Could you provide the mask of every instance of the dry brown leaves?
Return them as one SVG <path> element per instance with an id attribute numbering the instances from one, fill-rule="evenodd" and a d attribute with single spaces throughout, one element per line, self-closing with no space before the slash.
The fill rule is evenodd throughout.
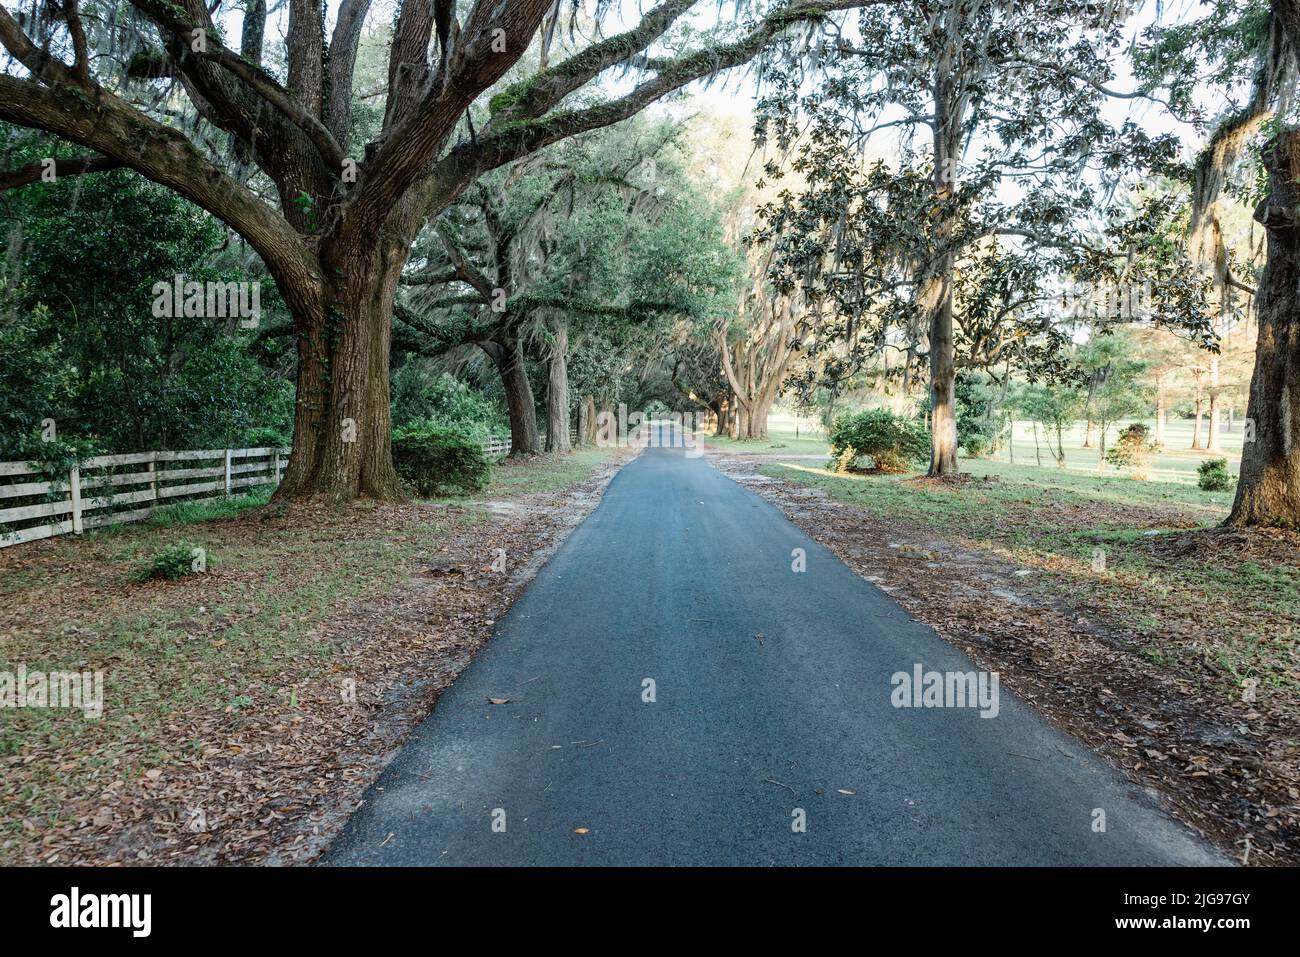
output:
<path id="1" fill-rule="evenodd" d="M 232 542 L 251 536 L 291 568 L 336 560 L 347 539 L 401 538 L 435 523 L 445 536 L 427 546 L 427 556 L 396 568 L 384 588 L 356 597 L 333 597 L 304 654 L 270 651 L 269 680 L 281 693 L 245 707 L 221 709 L 177 696 L 169 716 L 154 727 L 147 718 L 127 741 L 102 741 L 103 759 L 29 744 L 0 760 L 9 807 L 38 794 L 19 831 L 0 845 L 0 859 L 17 863 L 84 864 L 298 864 L 317 856 L 397 749 L 490 636 L 493 626 L 565 536 L 597 503 L 606 483 L 627 459 L 619 455 L 574 486 L 483 503 L 359 506 L 341 523 L 337 511 L 321 506 L 269 507 L 203 528 Z M 99 636 L 83 624 L 87 610 L 164 604 L 197 610 L 186 639 L 223 651 L 222 631 L 259 608 L 239 605 L 241 581 L 251 573 L 229 564 L 204 577 L 123 587 L 121 570 L 72 559 L 74 544 L 49 542 L 48 547 L 7 549 L 0 572 L 23 576 L 0 632 L 0 658 L 5 657 L 4 637 L 40 628 L 66 644 L 64 655 L 75 655 L 80 631 L 90 647 Z M 497 548 L 510 556 L 505 574 L 491 570 Z M 112 671 L 115 661 L 100 657 L 87 664 Z M 60 771 L 79 771 L 75 786 Z M 37 806 L 59 808 L 59 815 L 43 814 Z M 197 612 L 225 608 L 223 618 Z"/>

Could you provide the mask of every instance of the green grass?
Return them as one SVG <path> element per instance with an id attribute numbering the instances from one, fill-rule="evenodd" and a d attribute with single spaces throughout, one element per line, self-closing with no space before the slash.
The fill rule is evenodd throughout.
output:
<path id="1" fill-rule="evenodd" d="M 1226 458 L 1231 472 L 1235 475 L 1239 469 L 1243 435 L 1241 423 L 1237 423 L 1234 431 L 1221 433 L 1222 453 L 1212 455 L 1202 450 L 1190 450 L 1194 424 L 1186 420 L 1171 420 L 1166 424 L 1165 445 L 1153 458 L 1148 470 L 1153 480 L 1196 484 L 1196 468 L 1205 459 Z M 1034 465 L 1040 457 L 1044 468 L 1056 469 L 1055 462 L 1048 447 L 1047 437 L 1040 425 L 1038 432 L 1038 450 L 1036 454 L 1032 425 L 1027 422 L 1016 422 L 1014 432 L 1014 442 L 1011 449 L 1004 447 L 993 457 L 996 461 L 1009 462 L 1013 453 L 1016 465 Z M 1095 429 L 1091 448 L 1083 448 L 1086 425 L 1081 422 L 1062 435 L 1067 470 L 1098 474 L 1099 453 L 1098 440 Z M 1107 443 L 1112 446 L 1121 429 L 1130 422 L 1108 428 Z M 1102 474 L 1117 475 L 1115 468 L 1105 463 Z M 1208 435 L 1208 424 L 1203 423 L 1202 444 Z M 1144 421 L 1154 436 L 1154 420 Z"/>
<path id="2" fill-rule="evenodd" d="M 768 438 L 764 440 L 738 440 L 725 436 L 699 435 L 707 447 L 725 450 L 732 453 L 751 454 L 830 455 L 829 446 L 819 424 L 806 418 L 797 419 L 788 413 L 774 411 L 770 414 L 768 422 Z"/>
<path id="3" fill-rule="evenodd" d="M 618 450 L 614 448 L 583 447 L 568 453 L 545 455 L 527 459 L 506 459 L 494 465 L 492 479 L 487 488 L 476 496 L 462 496 L 442 499 L 438 501 L 462 501 L 475 498 L 492 498 L 550 491 L 585 481 Z"/>
<path id="4" fill-rule="evenodd" d="M 217 749 L 247 721 L 294 721 L 296 689 L 318 686 L 346 664 L 351 631 L 336 635 L 321 626 L 358 606 L 360 627 L 382 631 L 386 623 L 373 615 L 415 567 L 439 554 L 455 524 L 482 522 L 485 512 L 477 508 L 454 512 L 420 505 L 386 506 L 363 502 L 334 509 L 318 504 L 253 509 L 269 497 L 268 490 L 206 505 L 178 505 L 145 521 L 0 551 L 0 591 L 7 611 L 0 635 L 0 669 L 105 671 L 105 714 L 95 722 L 63 709 L 0 710 L 0 761 L 38 756 L 0 784 L 0 861 L 13 861 L 5 843 L 28 837 L 24 819 L 53 828 L 75 828 L 77 813 L 114 779 L 134 780 L 153 767 L 184 775 L 177 763 L 198 750 Z M 491 485 L 470 502 L 554 489 L 585 479 L 617 450 L 593 449 L 498 467 Z M 159 552 L 182 541 L 208 550 L 210 571 L 168 581 L 135 582 L 139 570 Z"/>
<path id="5" fill-rule="evenodd" d="M 233 517 L 248 509 L 267 505 L 276 489 L 272 484 L 254 488 L 245 494 L 231 496 L 211 502 L 180 503 L 156 511 L 143 523 L 151 527 L 161 528 Z"/>

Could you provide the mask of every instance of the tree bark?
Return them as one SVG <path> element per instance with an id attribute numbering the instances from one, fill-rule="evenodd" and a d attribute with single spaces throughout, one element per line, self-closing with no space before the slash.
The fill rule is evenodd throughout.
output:
<path id="1" fill-rule="evenodd" d="M 537 424 L 535 400 L 527 372 L 521 340 L 515 335 L 503 335 L 490 343 L 486 350 L 495 363 L 502 382 L 506 398 L 512 445 L 510 456 L 515 457 L 539 454 L 540 448 L 540 437 Z"/>
<path id="2" fill-rule="evenodd" d="M 1300 280 L 1300 222 L 1296 212 L 1300 205 L 1300 128 L 1288 128 L 1265 148 L 1264 161 L 1269 174 L 1269 194 L 1256 210 L 1255 217 L 1267 230 L 1267 260 L 1258 290 L 1258 331 L 1255 369 L 1252 377 L 1247 412 L 1247 429 L 1253 423 L 1253 441 L 1244 442 L 1239 481 L 1232 511 L 1225 524 L 1236 526 L 1267 525 L 1300 528 L 1300 305 L 1294 293 Z"/>
<path id="3" fill-rule="evenodd" d="M 293 312 L 298 336 L 298 362 L 293 454 L 276 495 L 277 499 L 319 494 L 333 500 L 367 497 L 398 501 L 402 496 L 392 457 L 389 382 L 391 316 L 397 283 L 404 260 L 404 248 L 373 251 L 368 261 L 339 265 L 333 273 L 341 278 L 331 292 L 298 289 L 282 278 L 279 283 Z"/>
<path id="4" fill-rule="evenodd" d="M 582 411 L 585 418 L 585 425 L 581 430 L 584 445 L 594 445 L 596 441 L 597 427 L 597 412 L 594 397 L 589 394 L 583 397 L 582 406 Z"/>
<path id="5" fill-rule="evenodd" d="M 545 448 L 547 452 L 566 452 L 571 450 L 569 434 L 569 406 L 567 373 L 568 321 L 560 317 L 551 324 L 554 339 L 548 359 L 548 389 L 547 430 Z"/>
<path id="6" fill-rule="evenodd" d="M 959 474 L 955 403 L 955 364 L 953 290 L 954 256 L 950 248 L 952 225 L 949 214 L 941 210 L 935 231 L 935 242 L 940 251 L 938 259 L 930 268 L 922 300 L 929 310 L 929 342 L 932 451 L 928 475 L 934 478 Z M 961 153 L 963 111 L 957 95 L 953 74 L 952 52 L 946 50 L 936 65 L 934 90 L 935 118 L 933 139 L 934 185 L 937 203 L 943 206 L 952 199 Z"/>

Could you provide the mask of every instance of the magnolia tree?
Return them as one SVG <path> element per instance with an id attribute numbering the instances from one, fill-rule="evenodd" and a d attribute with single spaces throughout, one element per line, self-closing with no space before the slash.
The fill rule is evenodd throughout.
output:
<path id="1" fill-rule="evenodd" d="M 0 78 L 0 119 L 75 143 L 82 152 L 0 174 L 3 185 L 125 166 L 175 191 L 220 220 L 259 255 L 293 318 L 297 347 L 297 394 L 293 452 L 279 495 L 399 496 L 390 448 L 389 355 L 395 294 L 416 237 L 484 174 L 573 135 L 619 122 L 696 79 L 745 63 L 788 28 L 863 4 L 864 0 L 798 0 L 739 10 L 736 22 L 721 25 L 705 45 L 694 47 L 672 31 L 697 5 L 697 0 L 665 0 L 643 13 L 632 28 L 552 60 L 548 54 L 560 12 L 559 0 L 401 0 L 392 22 L 378 133 L 366 143 L 353 143 L 358 52 L 371 0 L 341 0 L 332 30 L 318 0 L 289 0 L 282 50 L 273 37 L 264 0 L 246 0 L 236 36 L 219 0 L 130 0 L 129 4 L 68 0 L 0 13 L 0 41 L 10 58 Z M 483 101 L 537 43 L 536 67 Z M 632 82 L 599 96 L 601 76 L 619 66 L 632 70 Z"/>
<path id="2" fill-rule="evenodd" d="M 811 302 L 830 301 L 833 308 L 809 312 L 825 318 L 826 373 L 851 375 L 864 357 L 891 346 L 905 348 L 904 375 L 918 358 L 928 364 L 933 436 L 930 475 L 943 476 L 958 471 L 954 381 L 959 364 L 992 367 L 1014 359 L 1051 367 L 1062 346 L 1060 293 L 1096 313 L 1098 286 L 1120 286 L 1100 320 L 1128 319 L 1144 251 L 1090 242 L 1087 226 L 1098 219 L 1105 186 L 1127 171 L 1166 164 L 1174 157 L 1173 138 L 1150 138 L 1131 123 L 1115 129 L 1103 120 L 1106 99 L 1150 94 L 1115 89 L 1111 52 L 1120 44 L 1127 11 L 1124 5 L 1067 0 L 910 0 L 861 10 L 852 34 L 827 24 L 813 49 L 789 41 L 764 72 L 771 91 L 761 105 L 760 135 L 784 150 L 798 149 L 794 167 L 808 187 L 765 208 L 762 238 L 777 245 L 774 279 L 780 289 L 802 286 Z M 1195 290 L 1175 280 L 1180 313 L 1186 315 Z M 897 157 L 886 162 L 863 162 L 873 154 Z"/>

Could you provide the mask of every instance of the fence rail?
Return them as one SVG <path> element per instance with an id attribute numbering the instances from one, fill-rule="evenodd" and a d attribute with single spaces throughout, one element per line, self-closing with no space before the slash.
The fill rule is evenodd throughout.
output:
<path id="1" fill-rule="evenodd" d="M 485 454 L 490 458 L 502 458 L 506 456 L 511 452 L 512 446 L 512 441 L 510 437 L 501 438 L 493 437 L 482 442 L 481 445 Z"/>
<path id="2" fill-rule="evenodd" d="M 113 524 L 143 520 L 159 509 L 179 503 L 209 502 L 253 486 L 279 484 L 289 449 L 255 448 L 143 452 L 93 457 L 56 479 L 45 476 L 38 462 L 0 462 L 0 548 L 30 541 Z"/>
<path id="3" fill-rule="evenodd" d="M 161 508 L 180 503 L 198 503 L 218 500 L 236 491 L 262 485 L 278 485 L 288 460 L 289 448 L 260 448 L 160 451 L 100 456 L 88 459 L 65 475 L 50 479 L 35 461 L 0 462 L 0 548 L 107 525 L 143 520 Z M 506 457 L 512 449 L 511 439 L 494 437 L 481 443 L 485 454 L 494 459 Z"/>

